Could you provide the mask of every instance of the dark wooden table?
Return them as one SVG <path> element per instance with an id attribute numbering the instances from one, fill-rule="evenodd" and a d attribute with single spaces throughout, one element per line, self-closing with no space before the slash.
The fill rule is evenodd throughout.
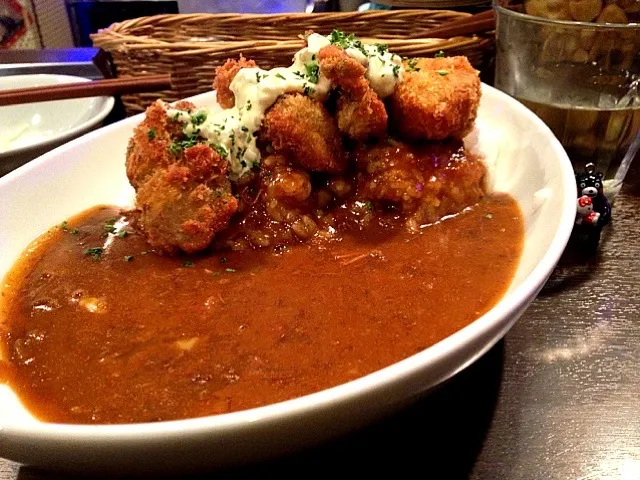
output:
<path id="1" fill-rule="evenodd" d="M 638 480 L 640 476 L 640 216 L 640 162 L 637 158 L 615 205 L 612 225 L 608 227 L 598 257 L 586 259 L 566 254 L 539 297 L 504 339 L 475 364 L 412 406 L 363 430 L 318 447 L 264 464 L 216 473 L 217 478 L 297 478 L 320 477 L 390 478 L 515 479 Z M 0 480 L 28 480 L 69 478 L 61 475 L 35 471 L 0 459 Z"/>

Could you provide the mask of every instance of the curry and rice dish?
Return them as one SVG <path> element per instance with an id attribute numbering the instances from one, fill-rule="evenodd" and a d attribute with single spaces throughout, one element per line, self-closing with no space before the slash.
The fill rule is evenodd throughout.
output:
<path id="1" fill-rule="evenodd" d="M 509 195 L 489 192 L 485 183 L 486 168 L 481 158 L 466 151 L 462 139 L 473 128 L 481 92 L 478 74 L 464 57 L 402 59 L 380 44 L 366 45 L 355 38 L 335 31 L 327 37 L 312 33 L 290 67 L 261 70 L 250 58 L 231 59 L 218 68 L 214 86 L 220 108 L 200 108 L 188 102 L 152 104 L 127 145 L 126 172 L 136 194 L 134 210 L 99 205 L 52 228 L 30 246 L 3 281 L 0 310 L 0 376 L 35 416 L 45 421 L 73 423 L 125 423 L 169 420 L 232 412 L 298 397 L 349 381 L 411 356 L 461 329 L 491 308 L 508 288 L 522 251 L 524 223 L 517 204 Z"/>

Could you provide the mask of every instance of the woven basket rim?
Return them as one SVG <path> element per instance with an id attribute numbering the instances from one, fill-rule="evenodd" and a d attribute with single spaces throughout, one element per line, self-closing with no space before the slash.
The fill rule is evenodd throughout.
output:
<path id="1" fill-rule="evenodd" d="M 272 23 L 298 19 L 328 21 L 369 20 L 402 19 L 423 16 L 436 20 L 444 18 L 448 19 L 465 18 L 472 15 L 465 12 L 459 12 L 448 10 L 434 10 L 410 9 L 408 10 L 386 10 L 362 12 L 343 12 L 321 13 L 251 14 L 165 14 L 137 18 L 115 23 L 90 35 L 95 45 L 99 46 L 116 41 L 129 48 L 138 45 L 148 47 L 172 49 L 176 42 L 169 42 L 153 38 L 148 38 L 143 35 L 128 33 L 131 29 L 149 26 L 164 26 L 196 24 L 203 21 L 214 20 L 219 23 L 253 22 L 264 25 L 263 20 L 268 20 Z M 231 42 L 237 43 L 244 42 L 252 42 L 256 44 L 263 42 L 281 43 L 293 40 L 290 38 L 281 40 L 239 40 L 217 39 L 189 42 L 181 41 L 181 47 L 196 50 L 203 48 L 207 49 L 212 48 L 217 44 Z M 416 41 L 420 39 L 408 38 L 402 41 Z"/>

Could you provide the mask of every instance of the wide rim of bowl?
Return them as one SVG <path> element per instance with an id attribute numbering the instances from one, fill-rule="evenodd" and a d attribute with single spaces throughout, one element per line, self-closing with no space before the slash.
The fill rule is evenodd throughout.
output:
<path id="1" fill-rule="evenodd" d="M 88 97 L 87 100 L 93 97 L 102 101 L 102 106 L 92 117 L 68 130 L 41 140 L 37 142 L 8 150 L 0 151 L 0 161 L 4 158 L 20 154 L 45 147 L 54 143 L 60 142 L 81 134 L 106 118 L 113 108 L 115 104 L 115 99 L 111 96 Z M 22 74 L 20 75 L 13 75 L 1 78 L 9 79 L 36 78 L 36 77 L 69 80 L 61 83 L 86 82 L 93 81 L 89 78 L 70 75 L 56 74 Z"/>
<path id="2" fill-rule="evenodd" d="M 534 23 L 552 25 L 558 27 L 580 29 L 589 28 L 595 30 L 609 30 L 613 31 L 620 30 L 640 30 L 640 23 L 634 23 L 623 24 L 617 23 L 597 23 L 578 21 L 549 19 L 535 16 L 513 10 L 500 5 L 496 4 L 494 0 L 493 8 L 501 14 L 515 17 L 527 22 Z"/>
<path id="3" fill-rule="evenodd" d="M 203 433 L 210 435 L 248 426 L 258 421 L 275 422 L 289 417 L 299 418 L 319 408 L 326 409 L 366 395 L 387 385 L 399 383 L 417 373 L 426 365 L 438 365 L 455 355 L 459 351 L 469 350 L 478 339 L 490 335 L 496 339 L 483 347 L 481 354 L 485 352 L 506 332 L 513 322 L 505 320 L 515 316 L 532 300 L 552 272 L 569 240 L 575 216 L 575 177 L 569 158 L 560 143 L 543 121 L 521 103 L 504 93 L 483 83 L 483 92 L 496 96 L 544 132 L 559 161 L 558 169 L 565 187 L 559 225 L 554 234 L 552 242 L 540 261 L 518 287 L 504 296 L 493 308 L 472 323 L 432 346 L 403 360 L 367 375 L 343 384 L 311 394 L 277 403 L 237 412 L 179 420 L 145 423 L 98 425 L 47 423 L 36 421 L 25 423 L 0 425 L 0 437 L 14 435 L 43 440 L 102 441 L 168 440 L 170 435 L 197 435 Z M 133 126 L 141 120 L 143 113 L 86 135 L 52 151 L 1 178 L 0 184 L 15 180 L 47 160 L 50 155 L 59 155 L 61 151 L 73 149 L 75 145 L 92 141 L 96 136 L 112 129 L 123 127 L 123 122 L 127 122 Z M 442 381 L 466 367 L 471 362 L 467 361 L 454 372 L 441 379 Z M 497 328 L 501 330 L 500 336 L 491 333 Z"/>

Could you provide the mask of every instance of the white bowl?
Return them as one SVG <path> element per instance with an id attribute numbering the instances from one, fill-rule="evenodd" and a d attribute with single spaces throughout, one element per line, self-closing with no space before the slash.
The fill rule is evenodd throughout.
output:
<path id="1" fill-rule="evenodd" d="M 521 104 L 491 87 L 484 86 L 476 130 L 467 140 L 470 147 L 485 154 L 494 190 L 508 192 L 517 199 L 526 219 L 525 245 L 518 269 L 510 289 L 497 305 L 470 325 L 431 347 L 402 361 L 354 381 L 307 396 L 259 408 L 217 416 L 158 423 L 100 426 L 48 424 L 36 421 L 27 413 L 7 387 L 0 387 L 0 456 L 39 467 L 86 471 L 155 472 L 182 471 L 226 465 L 258 459 L 302 447 L 360 426 L 457 373 L 483 354 L 505 334 L 536 296 L 555 266 L 569 238 L 575 214 L 575 182 L 571 165 L 562 147 L 542 121 Z M 126 179 L 124 161 L 127 140 L 142 117 L 136 116 L 89 134 L 53 151 L 0 179 L 0 196 L 7 207 L 0 209 L 0 276 L 4 275 L 27 244 L 52 225 L 96 204 L 130 204 L 133 192 Z M 215 101 L 213 92 L 195 97 L 195 103 L 212 105 Z"/>
<path id="2" fill-rule="evenodd" d="M 96 97 L 42 102 L 0 107 L 0 175 L 7 172 L 64 142 L 83 134 L 103 120 L 113 108 L 114 102 L 113 97 Z M 42 74 L 0 77 L 0 91 L 7 90 L 79 82 L 87 82 L 91 79 L 65 75 Z"/>

